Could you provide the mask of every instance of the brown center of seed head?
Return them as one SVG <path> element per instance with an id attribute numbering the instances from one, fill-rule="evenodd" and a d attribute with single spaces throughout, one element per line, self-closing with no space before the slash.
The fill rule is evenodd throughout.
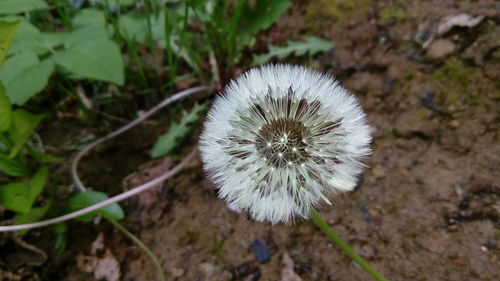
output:
<path id="1" fill-rule="evenodd" d="M 293 164 L 299 164 L 305 162 L 310 156 L 307 150 L 310 139 L 310 131 L 299 121 L 287 118 L 277 118 L 264 125 L 259 131 L 256 137 L 255 145 L 259 153 L 265 157 L 275 168 L 284 168 Z"/>

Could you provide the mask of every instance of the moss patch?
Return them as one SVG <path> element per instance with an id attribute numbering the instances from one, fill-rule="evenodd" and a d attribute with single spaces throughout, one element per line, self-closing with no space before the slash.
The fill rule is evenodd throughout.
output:
<path id="1" fill-rule="evenodd" d="M 407 14 L 405 10 L 391 6 L 381 9 L 379 13 L 379 17 L 380 21 L 384 24 L 389 24 L 395 21 L 397 21 L 401 22 L 406 20 L 407 16 Z"/>
<path id="2" fill-rule="evenodd" d="M 481 104 L 486 105 L 491 104 L 493 97 L 490 95 L 494 94 L 495 90 L 491 88 L 492 83 L 481 73 L 479 69 L 464 65 L 459 59 L 452 57 L 443 66 L 432 73 L 431 76 L 433 83 L 433 88 L 436 94 L 436 103 L 448 111 L 462 110 L 466 106 L 472 106 Z"/>
<path id="3" fill-rule="evenodd" d="M 312 1 L 306 8 L 306 23 L 308 27 L 316 30 L 321 27 L 319 23 L 324 22 L 341 21 L 347 18 L 367 12 L 373 3 L 373 0 L 320 0 L 316 1 Z"/>

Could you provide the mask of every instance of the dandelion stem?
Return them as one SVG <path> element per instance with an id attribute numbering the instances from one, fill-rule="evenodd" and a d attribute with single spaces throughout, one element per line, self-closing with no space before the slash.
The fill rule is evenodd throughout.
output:
<path id="1" fill-rule="evenodd" d="M 335 244 L 350 258 L 355 262 L 376 280 L 381 281 L 390 281 L 378 272 L 366 261 L 360 256 L 343 240 L 336 234 L 330 226 L 325 222 L 321 216 L 316 210 L 312 210 L 311 215 L 314 222 L 326 235 L 331 241 Z"/>
<path id="2" fill-rule="evenodd" d="M 156 256 L 149 247 L 143 243 L 140 239 L 130 232 L 127 229 L 117 222 L 112 220 L 107 220 L 110 222 L 119 230 L 124 234 L 142 249 L 151 259 L 154 263 L 158 271 L 160 281 L 166 281 L 166 278 L 162 267 L 157 257 Z"/>

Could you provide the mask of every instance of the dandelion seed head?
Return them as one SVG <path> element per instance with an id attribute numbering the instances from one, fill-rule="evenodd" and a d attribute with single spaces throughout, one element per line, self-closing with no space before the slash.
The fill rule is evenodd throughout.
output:
<path id="1" fill-rule="evenodd" d="M 220 197 L 224 199 L 231 205 L 247 211 L 256 221 L 289 222 L 297 217 L 308 218 L 310 209 L 317 206 L 321 201 L 339 192 L 352 190 L 363 167 L 361 160 L 370 153 L 369 143 L 371 142 L 370 130 L 365 119 L 365 115 L 354 96 L 332 79 L 315 71 L 300 66 L 284 65 L 269 65 L 249 70 L 231 82 L 215 101 L 209 113 L 200 142 L 200 148 L 204 167 L 218 190 Z"/>

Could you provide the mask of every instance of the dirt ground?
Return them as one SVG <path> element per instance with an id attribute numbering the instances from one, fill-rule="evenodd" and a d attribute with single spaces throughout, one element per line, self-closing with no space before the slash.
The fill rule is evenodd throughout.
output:
<path id="1" fill-rule="evenodd" d="M 500 4 L 496 1 L 455 1 L 451 0 L 405 1 L 320 0 L 316 1 L 297 1 L 279 22 L 259 38 L 264 51 L 267 43 L 278 44 L 312 34 L 335 43 L 334 50 L 308 60 L 292 58 L 290 62 L 302 63 L 339 77 L 344 85 L 358 96 L 373 128 L 373 153 L 359 190 L 334 198 L 334 206 L 324 206 L 321 212 L 327 221 L 354 249 L 390 280 L 500 280 L 500 199 L 500 170 L 499 113 L 500 83 Z M 325 280 L 371 280 L 369 276 L 341 252 L 309 221 L 302 221 L 292 226 L 257 223 L 231 210 L 216 196 L 211 183 L 204 178 L 198 156 L 187 168 L 153 192 L 123 203 L 128 215 L 122 224 L 135 234 L 157 254 L 169 280 L 259 280 L 264 281 Z M 28 273 L 23 280 L 94 280 L 93 274 L 85 272 L 82 260 L 91 256 L 91 243 L 102 233 L 104 247 L 95 255 L 115 257 L 122 281 L 158 280 L 155 266 L 144 252 L 105 221 L 95 225 L 72 222 L 68 238 L 69 250 L 61 255 L 50 254 L 54 236 L 47 230 L 34 230 L 25 239 L 48 254 L 36 262 L 21 262 L 16 268 Z M 83 174 L 87 184 L 98 190 L 120 192 L 108 186 L 124 181 L 125 187 L 143 181 L 171 166 L 170 160 L 156 161 L 141 169 L 151 174 L 138 172 L 122 180 L 148 159 L 143 155 L 153 142 L 147 143 L 143 134 L 158 134 L 146 125 L 85 160 L 94 166 Z M 436 29 L 450 23 L 450 17 L 463 13 L 470 15 L 470 20 L 439 35 Z M 198 130 L 174 160 L 186 155 L 195 142 Z M 300 279 L 284 278 L 283 271 L 295 273 Z M 10 249 L 21 249 L 21 246 L 2 246 L 2 256 Z M 4 280 L 18 280 L 11 276 L 4 270 Z M 103 167 L 111 167 L 109 173 L 103 174 Z"/>

